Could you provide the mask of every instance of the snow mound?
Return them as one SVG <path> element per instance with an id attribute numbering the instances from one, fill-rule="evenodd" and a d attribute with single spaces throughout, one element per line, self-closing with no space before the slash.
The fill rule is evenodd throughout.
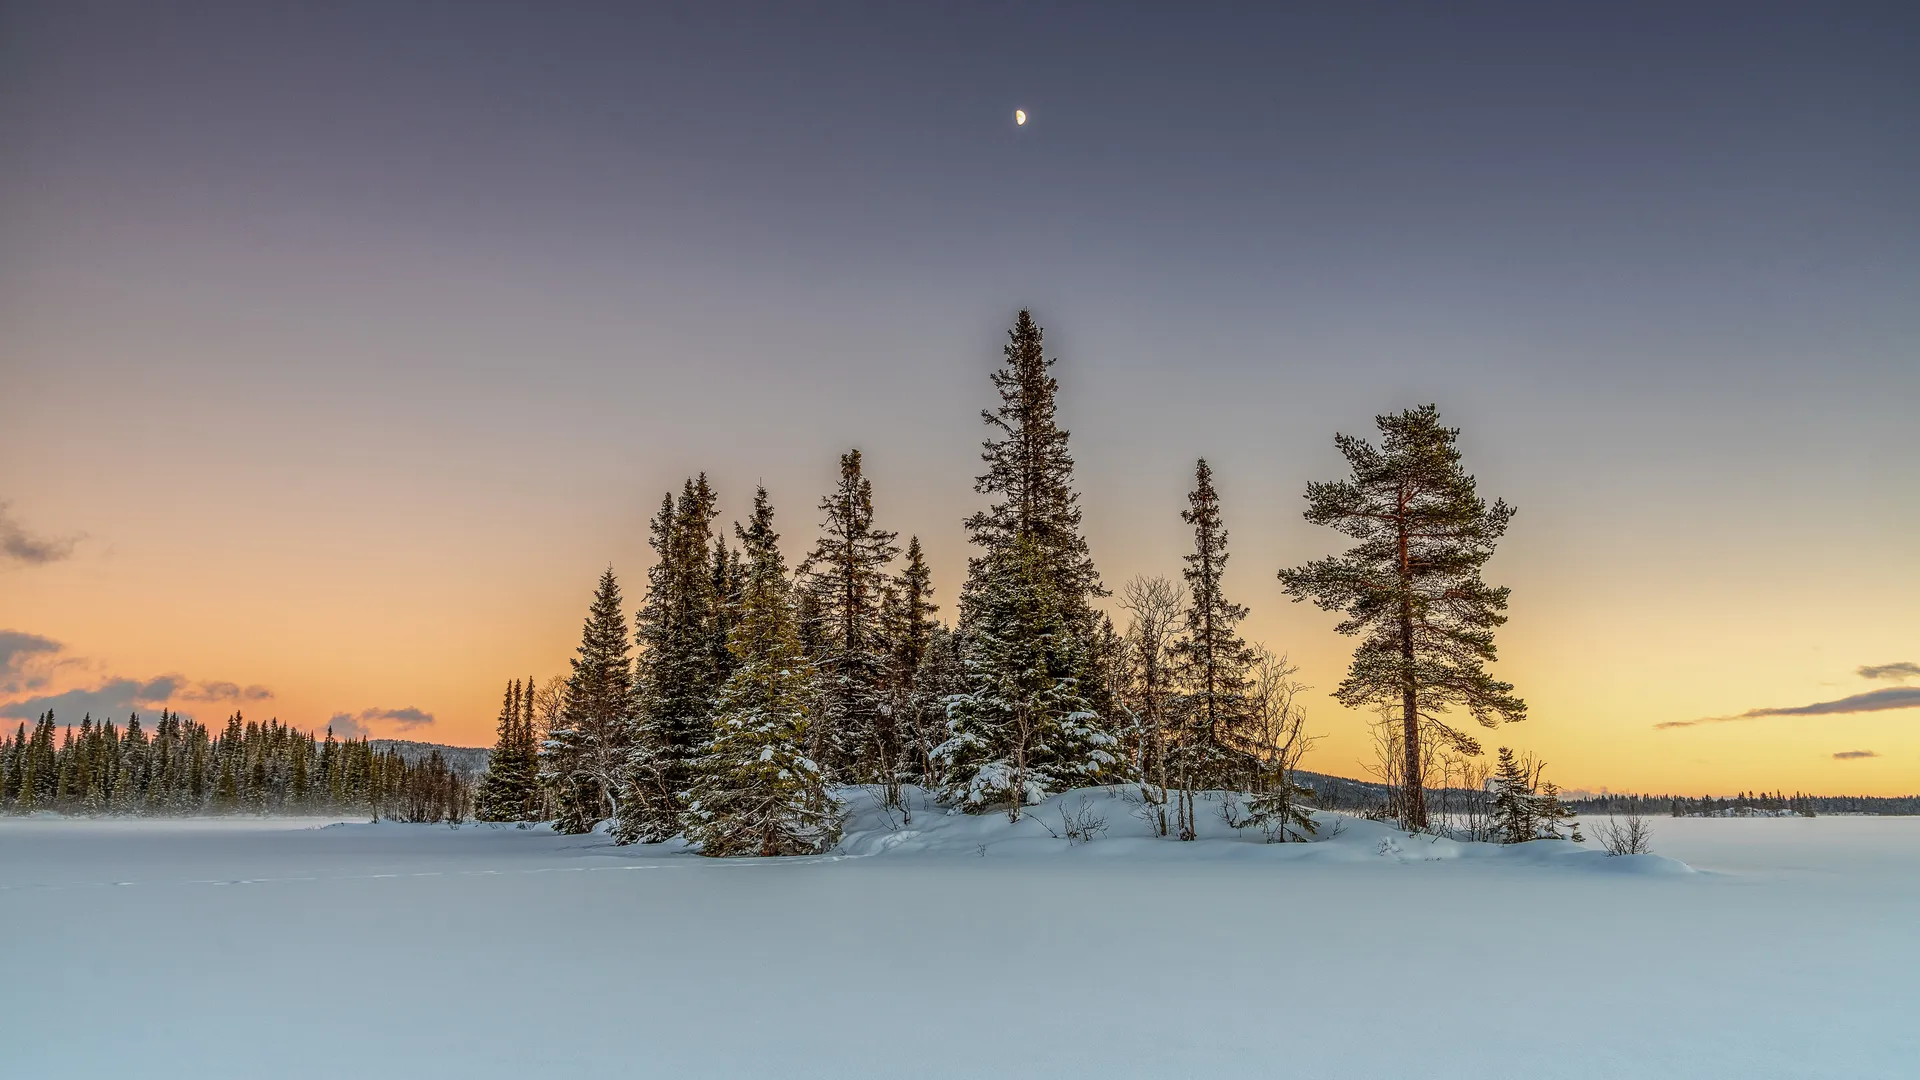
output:
<path id="1" fill-rule="evenodd" d="M 1408 834 L 1388 824 L 1328 811 L 1314 813 L 1319 835 L 1307 843 L 1268 843 L 1260 828 L 1231 828 L 1223 813 L 1232 797 L 1220 792 L 1203 793 L 1198 800 L 1197 840 L 1185 843 L 1157 835 L 1148 809 L 1131 786 L 1074 789 L 1025 809 L 1016 823 L 1003 812 L 973 815 L 942 808 L 922 789 L 906 788 L 903 794 L 904 809 L 887 807 L 874 789 L 851 787 L 837 791 L 848 812 L 842 840 L 835 853 L 851 857 L 885 856 L 1286 861 L 1392 864 L 1469 861 L 1511 866 L 1540 866 L 1648 876 L 1693 874 L 1693 868 L 1677 860 L 1654 855 L 1611 857 L 1597 847 L 1563 841 L 1540 841 L 1519 845 L 1501 845 Z"/>

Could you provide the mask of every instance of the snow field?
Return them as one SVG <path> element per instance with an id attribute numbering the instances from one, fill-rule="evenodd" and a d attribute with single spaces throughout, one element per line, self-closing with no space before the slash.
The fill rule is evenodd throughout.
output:
<path id="1" fill-rule="evenodd" d="M 1191 845 L 1151 838 L 1126 799 L 1099 789 L 1064 795 L 1017 824 L 920 808 L 909 823 L 888 820 L 859 792 L 840 854 L 790 860 L 706 860 L 671 845 L 616 848 L 604 836 L 556 836 L 543 829 L 236 821 L 0 820 L 0 913 L 10 936 L 0 1007 L 10 1032 L 0 1076 L 823 1077 L 1135 1076 L 1438 1077 L 1909 1077 L 1920 1054 L 1916 886 L 1920 884 L 1920 819 L 1652 820 L 1658 856 L 1619 860 L 1549 842 L 1504 849 L 1418 840 L 1351 818 L 1324 844 L 1264 846 L 1208 817 L 1209 836 Z M 1092 844 L 1067 845 L 1040 826 L 1085 801 L 1109 826 Z"/>

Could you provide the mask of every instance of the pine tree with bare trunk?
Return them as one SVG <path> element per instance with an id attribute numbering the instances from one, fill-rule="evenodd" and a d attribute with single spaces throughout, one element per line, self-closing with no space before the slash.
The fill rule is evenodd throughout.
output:
<path id="1" fill-rule="evenodd" d="M 1345 615 L 1337 631 L 1362 638 L 1336 698 L 1349 707 L 1390 704 L 1399 710 L 1402 790 L 1398 803 L 1404 825 L 1415 830 L 1427 827 L 1422 748 L 1430 738 L 1442 739 L 1464 753 L 1479 753 L 1478 741 L 1446 722 L 1447 709 L 1461 707 L 1486 728 L 1525 719 L 1526 707 L 1511 684 L 1495 679 L 1485 667 L 1496 659 L 1494 631 L 1505 623 L 1510 589 L 1488 586 L 1479 575 L 1515 511 L 1502 500 L 1489 507 L 1478 495 L 1474 478 L 1462 469 L 1457 430 L 1441 426 L 1436 407 L 1429 405 L 1376 418 L 1384 440 L 1380 448 L 1356 436 L 1336 435 L 1336 444 L 1351 468 L 1350 479 L 1308 484 L 1306 520 L 1333 528 L 1358 541 L 1348 552 L 1278 573 L 1290 596 Z"/>

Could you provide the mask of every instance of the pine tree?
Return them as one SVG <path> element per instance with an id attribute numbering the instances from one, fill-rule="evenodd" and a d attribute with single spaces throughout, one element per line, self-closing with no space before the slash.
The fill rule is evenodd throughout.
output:
<path id="1" fill-rule="evenodd" d="M 625 810 L 613 833 L 621 843 L 665 841 L 682 830 L 681 814 L 691 762 L 703 754 L 711 732 L 711 716 L 720 670 L 717 627 L 722 624 L 723 597 L 716 591 L 711 524 L 717 513 L 714 494 L 703 474 L 685 482 L 677 504 L 669 493 L 652 524 L 650 542 L 659 558 L 649 573 L 649 592 L 636 618 L 635 639 L 641 650 L 638 659 L 638 703 L 632 750 L 627 764 L 628 792 Z"/>
<path id="2" fill-rule="evenodd" d="M 1247 691 L 1248 672 L 1255 656 L 1236 628 L 1248 610 L 1225 599 L 1221 581 L 1227 558 L 1227 537 L 1209 464 L 1201 458 L 1196 465 L 1195 486 L 1181 519 L 1194 527 L 1195 551 L 1186 556 L 1185 578 L 1189 603 L 1184 618 L 1186 632 L 1172 647 L 1173 660 L 1184 690 L 1177 705 L 1179 720 L 1173 749 L 1174 775 L 1179 786 L 1178 827 L 1181 840 L 1195 839 L 1194 793 L 1226 776 L 1239 750 L 1247 744 L 1246 730 L 1250 718 Z"/>
<path id="3" fill-rule="evenodd" d="M 602 575 L 583 628 L 582 641 L 572 662 L 561 719 L 550 734 L 541 755 L 542 779 L 554 790 L 558 813 L 554 828 L 567 833 L 582 833 L 620 812 L 620 795 L 628 753 L 633 709 L 633 676 L 622 596 L 611 566 Z"/>
<path id="4" fill-rule="evenodd" d="M 794 605 L 765 489 L 758 490 L 748 528 L 735 527 L 743 546 L 744 572 L 738 614 L 728 643 L 734 666 L 716 701 L 712 744 L 694 766 L 686 814 L 686 837 L 708 856 L 811 854 L 825 850 L 839 839 L 839 815 L 821 767 L 808 754 L 814 695 L 812 668 L 801 652 Z"/>
<path id="5" fill-rule="evenodd" d="M 991 375 L 1001 407 L 981 414 L 995 434 L 982 445 L 987 471 L 976 479 L 976 490 L 997 500 L 966 521 L 971 540 L 982 550 L 971 559 L 960 603 L 960 626 L 970 678 L 967 692 L 950 700 L 948 739 L 934 752 L 947 797 L 974 811 L 1010 801 L 1012 814 L 1041 793 L 1111 775 L 1118 764 L 1101 710 L 1105 687 L 1095 650 L 1096 620 L 1089 601 L 1104 593 L 1082 534 L 1067 434 L 1056 421 L 1057 382 L 1050 374 L 1040 329 L 1024 309 L 1017 317 L 1004 352 L 1005 366 Z"/>
<path id="6" fill-rule="evenodd" d="M 871 482 L 863 476 L 861 452 L 854 448 L 840 458 L 840 482 L 821 502 L 822 534 L 814 550 L 799 567 L 800 587 L 814 598 L 808 612 L 819 621 L 813 635 L 819 651 L 814 657 L 822 698 L 815 754 L 828 772 L 861 782 L 886 784 L 889 804 L 896 804 L 901 746 L 886 692 L 891 668 L 884 616 L 891 584 L 885 568 L 898 553 L 894 533 L 875 528 Z"/>
<path id="7" fill-rule="evenodd" d="M 1335 528 L 1359 542 L 1347 552 L 1278 574 L 1294 601 L 1311 599 L 1321 608 L 1346 614 L 1337 630 L 1363 638 L 1335 697 L 1345 705 L 1398 707 L 1402 726 L 1402 812 L 1409 828 L 1426 827 L 1422 749 L 1429 738 L 1444 739 L 1464 753 L 1479 753 L 1479 743 L 1441 718 L 1448 707 L 1462 706 L 1485 727 L 1525 719 L 1526 706 L 1509 684 L 1495 679 L 1484 668 L 1497 657 L 1492 631 L 1505 623 L 1509 589 L 1486 586 L 1479 574 L 1515 511 L 1502 500 L 1488 508 L 1461 467 L 1457 429 L 1442 428 L 1434 405 L 1376 418 L 1385 443 L 1380 449 L 1358 437 L 1338 435 L 1335 442 L 1353 470 L 1350 479 L 1308 485 L 1306 520 Z"/>

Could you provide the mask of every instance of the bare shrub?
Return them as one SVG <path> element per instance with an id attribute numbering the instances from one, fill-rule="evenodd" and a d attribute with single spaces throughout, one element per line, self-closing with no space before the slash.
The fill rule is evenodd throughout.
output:
<path id="1" fill-rule="evenodd" d="M 1158 835 L 1168 836 L 1169 743 L 1173 738 L 1174 682 L 1172 649 L 1179 636 L 1180 615 L 1185 603 L 1185 589 L 1165 577 L 1134 577 L 1121 588 L 1121 606 L 1132 617 L 1124 639 L 1126 670 L 1120 702 L 1131 716 L 1127 742 L 1147 819 Z"/>
<path id="2" fill-rule="evenodd" d="M 1652 830 L 1637 809 L 1618 816 L 1609 815 L 1596 832 L 1608 856 L 1650 854 Z"/>
<path id="3" fill-rule="evenodd" d="M 1489 790 L 1490 769 L 1484 758 L 1470 756 L 1443 745 L 1433 757 L 1438 762 L 1441 784 L 1438 793 L 1429 789 L 1430 831 L 1456 840 L 1489 842 L 1496 839 L 1493 811 L 1493 800 Z"/>
<path id="4" fill-rule="evenodd" d="M 1108 827 L 1107 818 L 1084 798 L 1077 801 L 1075 809 L 1070 813 L 1064 802 L 1059 803 L 1060 827 L 1056 829 L 1039 817 L 1035 817 L 1054 839 L 1065 839 L 1070 846 L 1089 843 L 1105 833 Z"/>
<path id="5" fill-rule="evenodd" d="M 1253 800 L 1243 816 L 1235 799 L 1222 804 L 1222 813 L 1233 827 L 1259 826 L 1270 843 L 1306 839 L 1317 832 L 1311 809 L 1305 802 L 1315 793 L 1297 779 L 1298 765 L 1318 739 L 1305 731 L 1306 715 L 1298 700 L 1305 686 L 1294 678 L 1298 667 L 1262 647 L 1256 653 L 1248 695 L 1251 713 L 1244 750 L 1252 761 Z"/>

